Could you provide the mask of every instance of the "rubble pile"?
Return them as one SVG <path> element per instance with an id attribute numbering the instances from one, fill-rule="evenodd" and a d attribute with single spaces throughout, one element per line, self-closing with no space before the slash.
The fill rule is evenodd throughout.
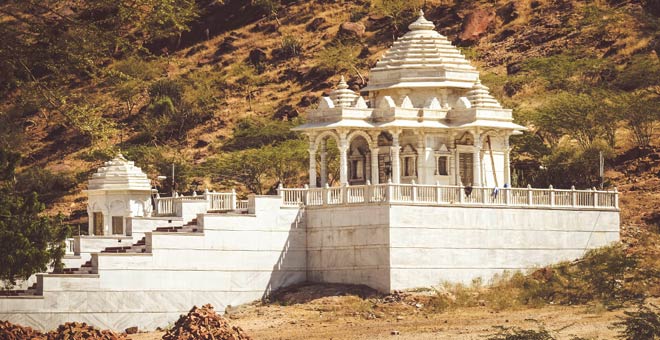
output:
<path id="1" fill-rule="evenodd" d="M 107 330 L 100 330 L 84 323 L 71 322 L 61 325 L 56 329 L 44 334 L 31 328 L 13 324 L 7 321 L 0 321 L 0 339 L 5 340 L 23 340 L 27 339 L 36 340 L 76 340 L 80 339 L 95 340 L 127 340 L 126 336 L 122 334 L 118 334 Z"/>
<path id="2" fill-rule="evenodd" d="M 203 340 L 207 339 L 222 340 L 252 340 L 240 327 L 230 325 L 226 319 L 216 313 L 212 305 L 207 304 L 199 308 L 194 306 L 187 315 L 182 315 L 175 324 L 162 338 L 164 340 Z"/>
<path id="3" fill-rule="evenodd" d="M 62 325 L 61 325 L 55 330 L 50 331 L 47 335 L 47 340 L 75 340 L 79 339 L 96 340 L 124 340 L 128 338 L 124 334 L 120 334 L 107 330 L 100 330 L 92 326 L 85 323 L 73 322 L 68 322 Z"/>
<path id="4" fill-rule="evenodd" d="M 7 340 L 21 340 L 25 339 L 46 340 L 46 336 L 40 332 L 32 329 L 32 328 L 13 324 L 7 321 L 0 321 L 0 339 Z"/>

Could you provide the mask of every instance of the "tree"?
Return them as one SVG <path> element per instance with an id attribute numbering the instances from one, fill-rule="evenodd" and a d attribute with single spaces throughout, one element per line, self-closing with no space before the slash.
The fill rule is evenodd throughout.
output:
<path id="1" fill-rule="evenodd" d="M 581 93 L 577 94 L 566 92 L 560 92 L 552 97 L 533 114 L 531 120 L 538 131 L 550 145 L 555 146 L 563 136 L 568 136 L 576 140 L 583 148 L 587 148 L 598 138 L 605 137 L 611 145 L 613 141 L 613 129 L 616 125 L 617 117 L 612 115 L 599 96 L 592 94 Z"/>
<path id="2" fill-rule="evenodd" d="M 392 34 L 393 40 L 400 35 L 400 32 L 403 25 L 412 21 L 422 7 L 423 3 L 421 0 L 376 0 L 371 2 L 376 12 L 384 16 L 388 19 Z"/>
<path id="3" fill-rule="evenodd" d="M 62 225 L 60 216 L 52 218 L 41 215 L 45 206 L 39 202 L 36 192 L 22 197 L 15 189 L 14 172 L 20 158 L 17 154 L 0 149 L 0 280 L 7 289 L 15 285 L 18 280 L 25 280 L 34 273 L 46 271 L 48 265 L 52 265 L 56 272 L 61 271 L 62 267 L 61 259 L 64 255 L 64 241 L 69 230 Z"/>
<path id="4" fill-rule="evenodd" d="M 645 91 L 637 91 L 630 93 L 624 93 L 618 96 L 614 104 L 614 109 L 619 110 L 623 119 L 627 122 L 628 128 L 632 131 L 636 145 L 642 147 L 649 146 L 655 129 L 658 125 L 660 121 L 660 111 L 658 108 L 660 105 L 660 97 Z"/>
<path id="5" fill-rule="evenodd" d="M 367 83 L 359 70 L 362 61 L 359 57 L 362 48 L 360 45 L 353 43 L 344 43 L 340 41 L 335 41 L 321 50 L 318 56 L 318 66 L 319 70 L 328 74 L 336 74 L 351 70 L 355 72 L 361 80 L 362 84 Z"/>

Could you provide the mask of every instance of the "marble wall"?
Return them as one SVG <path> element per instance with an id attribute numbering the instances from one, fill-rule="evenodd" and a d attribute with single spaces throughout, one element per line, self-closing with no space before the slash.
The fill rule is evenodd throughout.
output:
<path id="1" fill-rule="evenodd" d="M 0 298 L 0 319 L 47 330 L 67 321 L 83 321 L 102 328 L 121 330 L 134 325 L 146 330 L 167 326 L 195 305 L 211 303 L 221 312 L 227 305 L 237 305 L 263 298 L 275 289 L 305 281 L 364 284 L 385 292 L 393 290 L 438 285 L 444 281 L 469 282 L 475 278 L 487 279 L 506 270 L 524 270 L 564 260 L 571 260 L 581 256 L 589 249 L 606 245 L 619 239 L 619 212 L 610 210 L 545 208 L 478 207 L 455 205 L 429 206 L 397 204 L 372 204 L 301 208 L 281 207 L 281 198 L 274 195 L 250 198 L 250 214 L 198 214 L 198 228 L 204 232 L 190 233 L 144 232 L 148 252 L 137 254 L 91 253 L 94 274 L 82 275 L 39 274 L 36 279 L 41 296 Z M 146 227 L 149 223 L 133 221 Z"/>

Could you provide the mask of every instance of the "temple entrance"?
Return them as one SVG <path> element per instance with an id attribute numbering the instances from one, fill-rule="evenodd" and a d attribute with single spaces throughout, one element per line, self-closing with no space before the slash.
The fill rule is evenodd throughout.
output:
<path id="1" fill-rule="evenodd" d="M 459 153 L 459 170 L 460 182 L 464 185 L 471 185 L 474 183 L 473 170 L 473 153 Z"/>
<path id="2" fill-rule="evenodd" d="M 104 235 L 104 222 L 103 213 L 101 212 L 95 212 L 94 211 L 93 216 L 94 235 L 100 235 L 98 236 Z"/>
<path id="3" fill-rule="evenodd" d="M 370 153 L 368 142 L 362 136 L 358 136 L 352 140 L 348 152 L 348 181 L 350 185 L 364 185 L 371 172 Z"/>

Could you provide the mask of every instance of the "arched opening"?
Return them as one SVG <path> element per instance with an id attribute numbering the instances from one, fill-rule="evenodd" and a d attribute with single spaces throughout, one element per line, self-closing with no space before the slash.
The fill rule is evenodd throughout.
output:
<path id="1" fill-rule="evenodd" d="M 318 174 L 316 181 L 316 187 L 324 187 L 326 183 L 330 186 L 335 186 L 339 185 L 340 179 L 340 163 L 338 146 L 335 138 L 328 134 L 317 141 L 316 158 L 316 170 Z"/>
<path id="2" fill-rule="evenodd" d="M 362 136 L 357 136 L 351 140 L 347 156 L 348 160 L 348 181 L 350 185 L 360 185 L 365 184 L 371 171 L 370 156 L 370 151 L 368 141 Z"/>
<path id="3" fill-rule="evenodd" d="M 392 151 L 393 139 L 391 134 L 387 132 L 383 131 L 378 135 L 377 142 L 378 147 L 379 151 L 378 158 L 378 163 L 379 183 L 387 183 L 392 177 Z"/>
<path id="4" fill-rule="evenodd" d="M 401 159 L 401 181 L 407 183 L 417 178 L 417 152 L 415 148 L 410 144 L 404 146 L 400 155 Z"/>

